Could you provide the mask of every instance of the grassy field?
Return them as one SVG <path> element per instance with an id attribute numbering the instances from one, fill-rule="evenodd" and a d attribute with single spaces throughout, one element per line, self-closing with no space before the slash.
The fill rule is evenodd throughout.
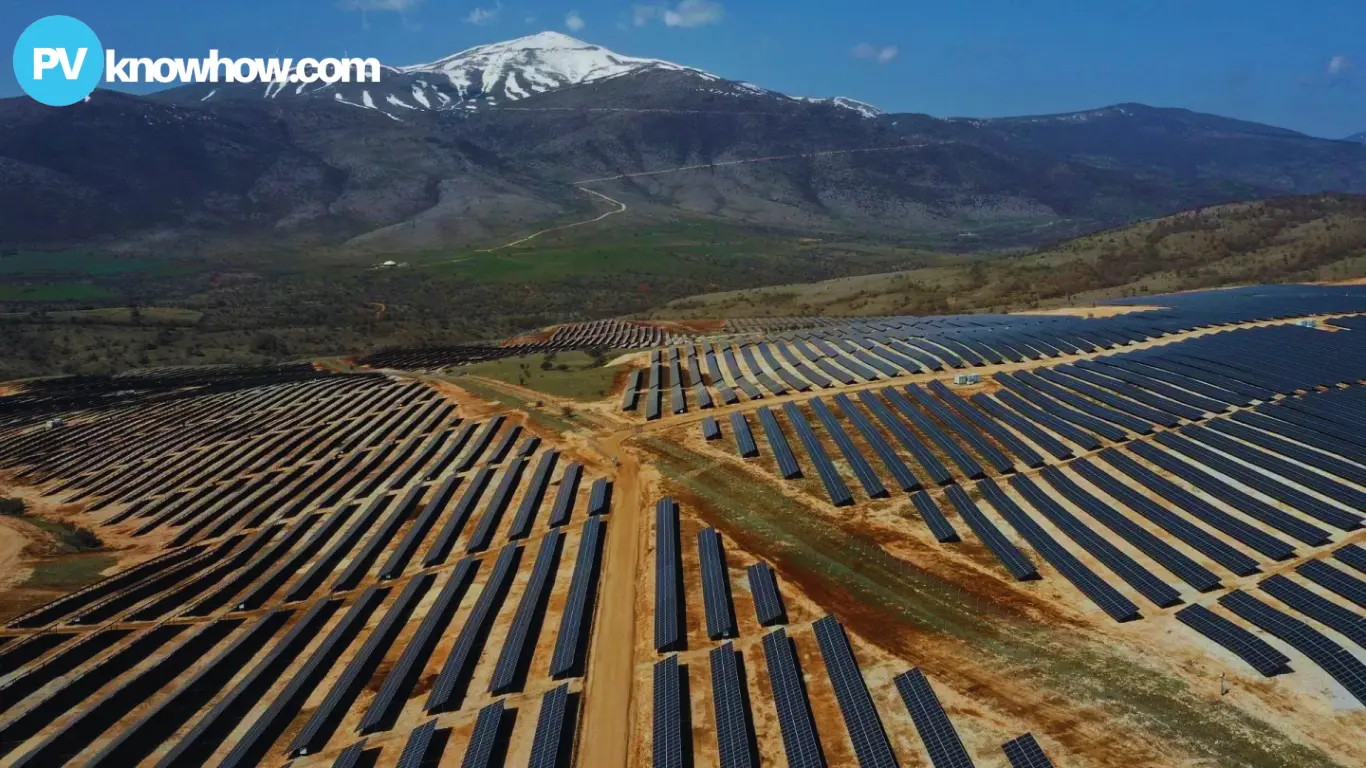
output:
<path id="1" fill-rule="evenodd" d="M 22 586 L 28 588 L 72 591 L 82 588 L 99 580 L 103 571 L 115 565 L 118 560 L 113 556 L 101 554 L 83 554 L 42 561 L 35 566 L 33 572 Z"/>
<path id="2" fill-rule="evenodd" d="M 183 244 L 134 256 L 80 252 L 10 253 L 0 271 L 0 379 L 59 373 L 99 373 L 147 366 L 285 360 L 317 356 L 356 355 L 384 346 L 452 343 L 501 338 L 548 325 L 641 312 L 690 294 L 908 268 L 944 258 L 898 244 L 826 242 L 801 234 L 697 220 L 640 218 L 548 235 L 525 246 L 481 254 L 468 248 L 399 253 L 343 248 L 303 248 L 281 251 L 253 242 L 232 245 Z M 402 266 L 376 268 L 391 258 Z M 127 308 L 142 307 L 136 320 Z"/>
<path id="3" fill-rule="evenodd" d="M 1008 669 L 1021 686 L 1098 708 L 1116 722 L 1154 735 L 1192 757 L 1192 764 L 1241 768 L 1252 765 L 1282 768 L 1337 765 L 1326 754 L 1296 742 L 1255 716 L 1235 707 L 1212 707 L 1181 680 L 1135 662 L 1121 652 L 1043 625 L 1009 607 L 969 599 L 957 588 L 892 555 L 877 542 L 833 524 L 783 494 L 763 492 L 743 471 L 710 461 L 671 442 L 651 437 L 644 442 L 665 477 L 708 506 L 708 522 L 802 583 L 805 590 L 826 590 L 812 599 L 846 608 L 836 612 L 842 622 L 901 657 L 914 658 L 920 644 L 964 647 L 968 662 L 990 669 Z"/>
<path id="4" fill-rule="evenodd" d="M 460 385 L 466 376 L 475 376 L 495 379 L 554 396 L 587 402 L 602 399 L 611 393 L 614 380 L 623 371 L 616 367 L 604 367 L 601 360 L 582 352 L 562 352 L 557 354 L 526 356 L 476 364 L 459 369 L 455 382 Z"/>

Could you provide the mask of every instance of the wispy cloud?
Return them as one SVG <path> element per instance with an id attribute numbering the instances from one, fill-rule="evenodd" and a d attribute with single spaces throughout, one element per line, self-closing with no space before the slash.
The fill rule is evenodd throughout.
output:
<path id="1" fill-rule="evenodd" d="M 877 45 L 865 42 L 854 46 L 850 53 L 855 58 L 875 61 L 880 64 L 886 64 L 898 57 L 899 51 L 896 45 Z"/>
<path id="2" fill-rule="evenodd" d="M 565 18 L 565 25 L 570 31 L 577 32 L 582 30 L 586 25 L 586 23 L 578 11 L 570 11 Z"/>
<path id="3" fill-rule="evenodd" d="M 527 14 L 524 19 L 526 25 L 532 25 L 537 22 L 538 18 L 535 14 Z"/>
<path id="4" fill-rule="evenodd" d="M 477 7 L 472 9 L 465 18 L 465 22 L 470 24 L 482 26 L 490 24 L 496 21 L 502 8 L 502 2 L 497 2 L 494 7 L 488 8 L 481 8 Z"/>
<path id="5" fill-rule="evenodd" d="M 1329 75 L 1337 76 L 1345 74 L 1352 69 L 1353 65 L 1352 61 L 1345 55 L 1336 55 L 1331 58 L 1327 65 L 1327 71 Z"/>
<path id="6" fill-rule="evenodd" d="M 378 11 L 403 12 L 414 8 L 422 4 L 423 0 L 340 0 L 341 7 L 346 10 L 359 11 Z"/>
<path id="7" fill-rule="evenodd" d="M 644 26 L 656 20 L 662 20 L 666 26 L 688 28 L 704 26 L 718 23 L 724 18 L 724 8 L 721 3 L 710 0 L 683 0 L 673 7 L 663 4 L 646 4 L 634 6 L 634 22 L 636 26 Z"/>

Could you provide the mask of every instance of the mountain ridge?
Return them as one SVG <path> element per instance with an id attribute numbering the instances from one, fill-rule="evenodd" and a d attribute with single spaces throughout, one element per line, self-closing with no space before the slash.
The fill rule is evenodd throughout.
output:
<path id="1" fill-rule="evenodd" d="M 499 245 L 547 224 L 591 219 L 604 211 L 572 185 L 586 179 L 631 210 L 621 221 L 697 217 L 792 230 L 903 238 L 959 249 L 1031 245 L 1193 207 L 1295 194 L 1366 192 L 1366 145 L 1320 139 L 1279 128 L 1186 110 L 1129 103 L 1061 115 L 976 119 L 886 112 L 854 100 L 795 97 L 661 60 L 626 57 L 557 33 L 480 46 L 393 75 L 398 93 L 205 84 L 140 96 L 98 90 L 88 102 L 54 110 L 27 99 L 0 100 L 0 209 L 0 244 L 44 245 L 77 242 L 251 237 L 276 242 L 397 249 Z"/>

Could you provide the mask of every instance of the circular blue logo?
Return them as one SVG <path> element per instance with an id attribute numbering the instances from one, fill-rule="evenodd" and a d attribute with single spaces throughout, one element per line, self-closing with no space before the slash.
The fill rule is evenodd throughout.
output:
<path id="1" fill-rule="evenodd" d="M 14 50 L 13 62 L 16 79 L 23 90 L 34 99 L 49 106 L 67 106 L 81 101 L 96 88 L 104 71 L 104 52 L 100 41 L 91 28 L 75 18 L 57 15 L 45 17 L 31 24 L 20 36 Z"/>

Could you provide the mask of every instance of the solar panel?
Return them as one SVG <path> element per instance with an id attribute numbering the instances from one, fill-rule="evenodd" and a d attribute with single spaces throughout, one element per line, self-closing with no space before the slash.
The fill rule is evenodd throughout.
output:
<path id="1" fill-rule="evenodd" d="M 569 712 L 573 705 L 567 684 L 563 684 L 547 692 L 542 698 L 541 707 L 536 726 L 528 768 L 560 768 L 570 764 L 566 741 L 570 734 L 563 728 Z"/>
<path id="2" fill-rule="evenodd" d="M 721 435 L 721 430 L 715 418 L 708 416 L 702 420 L 702 432 L 704 440 L 711 441 L 720 439 Z"/>
<path id="3" fill-rule="evenodd" d="M 457 709 L 467 683 L 482 652 L 485 641 L 517 570 L 521 555 L 521 546 L 514 542 L 506 545 L 500 553 L 493 570 L 459 634 L 424 704 L 424 709 L 430 714 Z"/>
<path id="4" fill-rule="evenodd" d="M 1361 518 L 1310 496 L 1265 474 L 1249 468 L 1176 433 L 1166 432 L 1157 436 L 1155 441 L 1168 448 L 1173 449 L 1197 462 L 1302 512 L 1343 530 L 1353 530 L 1360 527 Z M 1226 443 L 1219 446 L 1220 451 L 1228 451 L 1232 455 L 1255 465 L 1269 463 L 1262 460 L 1245 447 L 1226 444 L 1234 442 L 1210 433 L 1206 433 L 1214 443 L 1222 440 Z M 1314 541 L 1303 540 L 1315 546 L 1326 542 L 1327 533 L 1311 525 L 1312 531 L 1302 532 Z M 1320 491 L 1334 498 L 1345 496 L 1332 490 L 1322 483 L 1311 481 Z M 1295 532 L 1276 526 L 1280 529 L 1300 538 Z"/>
<path id="5" fill-rule="evenodd" d="M 846 394 L 838 394 L 834 399 L 836 404 L 878 456 L 883 464 L 904 491 L 914 491 L 922 488 L 919 481 L 867 418 L 853 403 Z"/>
<path id="6" fill-rule="evenodd" d="M 1034 467 L 1042 466 L 1044 460 L 1036 451 L 1013 434 L 998 424 L 951 390 L 940 381 L 933 381 L 928 385 L 931 390 L 958 413 L 1009 450 L 1027 466 Z M 1031 430 L 1039 435 L 1042 440 L 1056 445 L 1070 457 L 1070 452 L 1036 428 L 1011 415 L 1012 421 L 1006 421 L 1014 426 L 1018 424 L 1025 424 L 1027 430 Z M 999 410 L 1004 413 L 1010 413 L 1004 409 Z"/>
<path id="7" fill-rule="evenodd" d="M 912 503 L 938 542 L 943 543 L 956 542 L 960 540 L 957 533 L 928 492 L 919 491 L 911 495 Z"/>
<path id="8" fill-rule="evenodd" d="M 1002 745 L 1003 751 L 1010 763 L 1012 768 L 1053 768 L 1053 764 L 1042 750 L 1034 736 L 1030 733 L 1026 733 Z"/>
<path id="9" fill-rule="evenodd" d="M 691 706 L 682 700 L 682 671 L 679 666 L 677 656 L 671 656 L 653 665 L 653 714 L 652 765 L 656 768 L 682 768 L 686 765 L 684 751 L 683 706 Z"/>
<path id="10" fill-rule="evenodd" d="M 472 735 L 461 764 L 461 768 L 493 768 L 502 762 L 495 762 L 495 753 L 499 748 L 500 735 L 505 723 L 506 707 L 501 699 L 482 708 L 476 721 Z"/>
<path id="11" fill-rule="evenodd" d="M 488 502 L 477 526 L 466 545 L 466 553 L 481 552 L 488 548 L 504 513 L 518 487 L 527 461 L 522 458 L 517 458 L 504 470 L 500 481 L 493 495 Z"/>
<path id="12" fill-rule="evenodd" d="M 396 764 L 397 768 L 421 768 L 427 760 L 435 732 L 437 721 L 431 720 L 415 729 L 411 733 Z"/>
<path id="13" fill-rule="evenodd" d="M 738 655 L 732 643 L 728 642 L 711 650 L 709 655 L 712 689 L 713 706 L 716 728 L 720 768 L 749 768 L 753 765 L 751 740 L 750 736 L 751 726 L 749 713 L 744 696 L 744 684 L 740 677 L 737 659 Z"/>
<path id="14" fill-rule="evenodd" d="M 834 441 L 867 494 L 871 498 L 880 498 L 888 496 L 887 491 L 867 461 L 858 450 L 849 436 L 826 405 L 819 399 L 814 399 L 808 402 L 825 430 Z"/>
<path id="15" fill-rule="evenodd" d="M 729 576 L 720 535 L 714 528 L 707 528 L 698 532 L 698 544 L 706 618 L 709 638 L 716 639 L 734 636 L 736 629 L 729 585 Z"/>
<path id="16" fill-rule="evenodd" d="M 1100 457 L 1122 472 L 1184 511 L 1268 557 L 1278 560 L 1288 559 L 1294 555 L 1294 547 L 1222 511 L 1141 465 L 1125 454 L 1114 449 L 1108 449 L 1099 453 Z"/>
<path id="17" fill-rule="evenodd" d="M 595 595 L 602 544 L 605 535 L 606 521 L 600 517 L 590 517 L 583 527 L 570 586 L 563 610 L 550 670 L 551 675 L 557 678 L 571 675 L 578 671 L 584 658 L 585 644 Z"/>
<path id="18" fill-rule="evenodd" d="M 552 449 L 543 453 L 533 473 L 532 479 L 522 499 L 509 531 L 509 539 L 524 538 L 529 535 L 537 512 L 543 500 L 560 453 Z"/>
<path id="19" fill-rule="evenodd" d="M 372 586 L 360 595 L 342 619 L 332 630 L 261 715 L 254 720 L 244 736 L 237 741 L 222 766 L 234 766 L 258 765 L 268 748 L 282 733 L 289 720 L 295 716 L 306 700 L 323 681 L 335 662 L 359 633 L 388 591 Z M 184 752 L 179 744 L 168 756 L 187 755 L 194 746 L 184 741 Z"/>
<path id="20" fill-rule="evenodd" d="M 1363 573 L 1366 573 L 1366 550 L 1356 544 L 1350 544 L 1337 550 L 1334 554 L 1335 559 L 1348 565 Z"/>
<path id="21" fill-rule="evenodd" d="M 951 458 L 965 476 L 969 478 L 983 477 L 985 473 L 979 463 L 920 411 L 895 388 L 889 387 L 880 391 L 893 406 L 899 412 L 914 424 L 917 429 L 926 436 L 947 455 Z"/>
<path id="22" fill-rule="evenodd" d="M 1014 472 L 1014 465 L 1009 458 L 957 413 L 916 385 L 912 384 L 905 387 L 905 391 L 921 406 L 965 441 L 999 473 Z M 1042 461 L 1032 450 L 1025 448 L 1026 453 L 1030 455 L 1034 466 Z M 964 413 L 972 413 L 980 418 L 980 414 L 976 413 L 960 399 L 959 403 Z M 950 397 L 957 397 L 949 392 Z"/>
<path id="23" fill-rule="evenodd" d="M 983 495 L 1021 536 L 1066 578 L 1116 621 L 1126 621 L 1138 618 L 1138 607 L 1121 594 L 1082 563 L 1064 547 L 1060 545 L 1040 526 L 1031 518 L 991 480 L 982 480 L 977 485 Z"/>
<path id="24" fill-rule="evenodd" d="M 752 565 L 747 569 L 747 579 L 755 604 L 757 619 L 762 626 L 785 622 L 786 615 L 773 571 L 767 563 L 760 562 Z"/>
<path id="25" fill-rule="evenodd" d="M 363 738 L 362 740 L 348 747 L 340 753 L 336 760 L 332 764 L 332 768 L 357 768 L 360 764 L 361 759 L 366 746 L 366 742 Z"/>
<path id="26" fill-rule="evenodd" d="M 390 669 L 376 696 L 371 702 L 358 728 L 362 734 L 392 727 L 393 722 L 431 656 L 442 633 L 456 612 L 473 579 L 480 563 L 469 557 L 462 559 L 450 576 L 416 632 L 405 647 L 399 660 Z"/>
<path id="27" fill-rule="evenodd" d="M 1335 568 L 1320 560 L 1309 560 L 1298 567 L 1295 571 L 1317 584 L 1362 607 L 1366 607 L 1366 583 L 1339 569 Z"/>
<path id="28" fill-rule="evenodd" d="M 894 682 L 910 714 L 931 761 L 935 768 L 972 768 L 973 763 L 929 682 L 923 673 L 917 668 L 897 676 Z"/>
<path id="29" fill-rule="evenodd" d="M 801 470 L 782 430 L 770 409 L 765 406 L 759 408 L 757 412 L 772 453 L 777 464 L 780 476 L 786 479 L 793 479 L 802 476 Z"/>
<path id="30" fill-rule="evenodd" d="M 483 467 L 474 475 L 452 512 L 449 518 L 425 555 L 423 565 L 428 567 L 444 562 L 459 535 L 463 529 L 489 482 L 494 470 L 489 467 Z"/>
<path id="31" fill-rule="evenodd" d="M 1087 450 L 1094 450 L 1101 447 L 1101 442 L 1093 435 L 1078 428 L 1058 417 L 1048 413 L 1008 389 L 1003 389 L 995 393 L 995 397 L 1001 403 L 1012 408 L 1031 423 L 1042 425 L 1058 435 Z M 1065 451 L 1070 454 L 1072 450 L 1060 444 L 1051 451 L 1056 457 L 1059 451 Z M 974 401 L 992 401 L 991 397 L 979 394 L 974 396 Z M 1048 433 L 1044 432 L 1044 437 L 1052 437 Z M 1035 440 L 1040 445 L 1046 444 Z"/>
<path id="32" fill-rule="evenodd" d="M 814 723 L 811 716 L 809 703 L 791 641 L 783 629 L 779 629 L 764 636 L 762 641 L 772 694 L 777 712 L 788 765 L 798 768 L 824 768 L 825 762 Z"/>
<path id="33" fill-rule="evenodd" d="M 1046 467 L 1041 476 L 1065 498 L 1094 518 L 1197 590 L 1204 592 L 1221 586 L 1218 578 L 1210 571 L 1097 498 L 1083 490 L 1057 467 Z"/>
<path id="34" fill-rule="evenodd" d="M 567 465 L 561 479 L 553 504 L 551 514 L 547 522 L 550 527 L 561 527 L 570 521 L 582 476 L 583 468 L 582 464 L 575 462 Z"/>
<path id="35" fill-rule="evenodd" d="M 744 414 L 737 411 L 730 414 L 730 422 L 734 439 L 736 443 L 738 453 L 743 458 L 753 458 L 758 456 L 759 452 L 749 424 Z"/>
<path id="36" fill-rule="evenodd" d="M 1257 636 L 1199 604 L 1194 604 L 1175 613 L 1178 620 L 1237 655 L 1264 676 L 1273 676 L 1285 668 L 1289 659 Z"/>
<path id="37" fill-rule="evenodd" d="M 1031 561 L 1011 542 L 1004 536 L 992 521 L 983 514 L 972 499 L 957 484 L 946 487 L 946 496 L 982 542 L 1017 580 L 1025 580 L 1038 578 L 1037 570 Z"/>
<path id="38" fill-rule="evenodd" d="M 1180 601 L 1179 593 L 1144 567 L 1090 528 L 1046 494 L 1026 476 L 1011 477 L 1010 483 L 1029 503 L 1060 530 L 1110 570 L 1159 607 L 1167 607 Z"/>
<path id="39" fill-rule="evenodd" d="M 814 622 L 813 628 L 821 648 L 822 656 L 844 720 L 860 765 L 875 768 L 895 768 L 897 763 L 893 755 L 885 732 L 842 626 L 830 615 Z"/>
<path id="40" fill-rule="evenodd" d="M 1360 646 L 1366 649 L 1366 618 L 1315 593 L 1282 575 L 1276 574 L 1262 581 L 1259 585 L 1261 589 L 1300 613 L 1313 619 L 1337 631 Z"/>
<path id="41" fill-rule="evenodd" d="M 596 479 L 590 489 L 590 496 L 588 508 L 588 515 L 595 516 L 609 513 L 612 490 L 612 482 L 604 478 Z"/>
<path id="42" fill-rule="evenodd" d="M 684 609 L 681 579 L 682 566 L 679 539 L 679 516 L 677 504 L 671 497 L 663 497 L 656 505 L 655 649 L 661 653 L 678 644 L 682 636 L 681 615 Z"/>
<path id="43" fill-rule="evenodd" d="M 1220 603 L 1242 617 L 1289 644 L 1308 657 L 1336 680 L 1360 702 L 1366 703 L 1366 666 L 1350 653 L 1318 631 L 1239 590 L 1220 598 Z"/>
<path id="44" fill-rule="evenodd" d="M 496 694 L 509 692 L 518 688 L 536 644 L 536 638 L 556 575 L 564 533 L 556 528 L 543 537 L 532 573 L 520 600 L 497 661 L 488 691 Z"/>
<path id="45" fill-rule="evenodd" d="M 411 557 L 413 552 L 426 536 L 442 512 L 462 480 L 459 475 L 451 475 L 439 488 L 414 521 L 400 543 L 379 571 L 379 578 L 383 580 L 393 579 L 402 573 Z"/>
<path id="46" fill-rule="evenodd" d="M 825 449 L 804 417 L 794 403 L 784 403 L 783 409 L 789 421 L 794 427 L 809 456 L 816 468 L 832 504 L 836 506 L 845 506 L 853 503 L 853 496 L 839 474 Z"/>
<path id="47" fill-rule="evenodd" d="M 433 574 L 419 574 L 411 580 L 328 692 L 322 704 L 314 710 L 312 716 L 291 742 L 287 750 L 288 754 L 295 757 L 318 752 L 323 747 L 336 723 L 358 694 L 362 685 L 369 680 L 398 633 L 435 578 Z"/>
<path id="48" fill-rule="evenodd" d="M 882 401 L 875 397 L 871 392 L 865 390 L 858 392 L 859 399 L 873 414 L 897 439 L 904 448 L 913 455 L 935 483 L 942 485 L 952 482 L 952 476 L 943 464 L 905 424 L 895 417 Z"/>

